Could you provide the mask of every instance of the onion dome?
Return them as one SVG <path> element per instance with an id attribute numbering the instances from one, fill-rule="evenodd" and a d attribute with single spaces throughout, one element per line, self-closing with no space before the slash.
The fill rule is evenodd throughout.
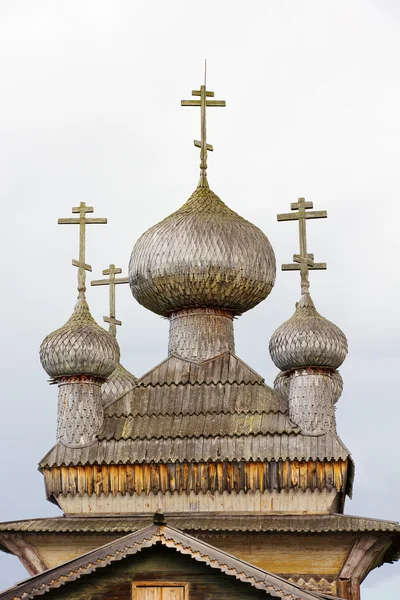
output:
<path id="1" fill-rule="evenodd" d="M 272 336 L 270 342 L 270 355 L 276 366 L 282 371 L 304 367 L 321 367 L 336 369 L 343 363 L 348 351 L 347 340 L 343 332 L 334 324 L 320 315 L 315 308 L 309 293 L 303 293 L 300 300 L 296 305 L 296 309 L 294 315 L 277 329 Z"/>
<path id="2" fill-rule="evenodd" d="M 137 378 L 119 363 L 105 383 L 103 383 L 101 389 L 103 405 L 106 405 L 120 397 L 131 389 L 136 386 Z"/>
<path id="3" fill-rule="evenodd" d="M 159 315 L 168 316 L 173 311 L 188 308 L 219 308 L 229 310 L 238 315 L 254 307 L 268 296 L 275 282 L 276 263 L 273 250 L 268 239 L 261 230 L 227 207 L 207 185 L 199 185 L 187 202 L 177 211 L 144 233 L 134 246 L 129 265 L 130 284 L 133 295 L 140 304 Z"/>
<path id="4" fill-rule="evenodd" d="M 47 336 L 40 346 L 40 359 L 43 367 L 49 376 L 56 379 L 64 376 L 83 375 L 106 378 L 112 373 L 118 364 L 120 352 L 116 339 L 96 323 L 91 314 L 86 300 L 80 296 L 77 301 L 73 314 L 64 326 Z"/>

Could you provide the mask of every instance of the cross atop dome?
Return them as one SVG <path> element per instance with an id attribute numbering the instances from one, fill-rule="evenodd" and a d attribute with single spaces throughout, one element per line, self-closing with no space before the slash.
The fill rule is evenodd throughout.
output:
<path id="1" fill-rule="evenodd" d="M 92 267 L 85 263 L 86 233 L 86 225 L 91 224 L 107 224 L 107 218 L 86 218 L 86 213 L 93 213 L 95 208 L 88 206 L 87 207 L 85 202 L 81 202 L 79 207 L 72 207 L 72 213 L 79 213 L 79 218 L 58 218 L 58 224 L 78 224 L 80 229 L 79 236 L 79 261 L 72 259 L 72 265 L 78 267 L 78 298 L 85 298 L 86 284 L 86 271 L 92 271 Z"/>
<path id="2" fill-rule="evenodd" d="M 292 255 L 294 263 L 286 264 L 282 264 L 282 271 L 300 270 L 301 278 L 301 294 L 308 293 L 309 287 L 309 270 L 325 270 L 327 267 L 326 263 L 314 263 L 314 254 L 307 252 L 307 240 L 306 219 L 327 218 L 327 211 L 321 211 L 305 212 L 313 207 L 313 202 L 305 202 L 305 198 L 299 198 L 297 203 L 291 203 L 291 210 L 298 212 L 292 213 L 277 214 L 277 221 L 284 221 L 299 220 L 299 239 L 300 253 Z"/>
<path id="3" fill-rule="evenodd" d="M 116 278 L 115 275 L 123 273 L 121 268 L 116 268 L 114 264 L 110 264 L 108 269 L 103 270 L 101 274 L 110 276 L 106 279 L 90 281 L 92 286 L 107 285 L 109 286 L 109 316 L 104 316 L 103 319 L 106 323 L 109 323 L 109 333 L 115 337 L 116 337 L 116 325 L 121 326 L 122 322 L 116 319 L 115 296 L 115 286 L 118 284 L 124 284 L 129 283 L 129 278 Z"/>
<path id="4" fill-rule="evenodd" d="M 200 100 L 181 100 L 181 106 L 193 106 L 201 108 L 201 141 L 194 140 L 194 145 L 200 148 L 201 161 L 200 164 L 200 174 L 199 187 L 208 187 L 207 174 L 207 151 L 213 151 L 213 147 L 211 144 L 207 144 L 206 135 L 206 107 L 226 107 L 226 101 L 210 100 L 206 99 L 214 97 L 214 92 L 206 90 L 206 63 L 205 61 L 204 81 L 204 85 L 200 86 L 200 90 L 192 90 L 192 96 L 196 97 L 200 97 Z"/>

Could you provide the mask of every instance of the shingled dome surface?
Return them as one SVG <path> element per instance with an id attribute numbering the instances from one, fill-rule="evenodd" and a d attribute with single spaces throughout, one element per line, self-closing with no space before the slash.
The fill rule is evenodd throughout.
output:
<path id="1" fill-rule="evenodd" d="M 57 378 L 65 376 L 80 375 L 93 376 L 106 379 L 114 370 L 118 363 L 120 352 L 117 340 L 96 323 L 91 314 L 86 300 L 81 298 L 77 302 L 73 314 L 63 327 L 48 335 L 42 343 L 40 350 L 40 359 L 44 369 L 50 377 Z"/>
<path id="2" fill-rule="evenodd" d="M 344 362 L 348 350 L 346 337 L 342 331 L 334 324 L 320 315 L 317 311 L 309 294 L 303 294 L 296 308 L 294 315 L 277 329 L 272 336 L 270 342 L 270 354 L 273 361 L 278 368 L 284 371 L 296 368 L 312 366 L 336 369 Z"/>
<path id="3" fill-rule="evenodd" d="M 138 302 L 150 310 L 165 317 L 173 311 L 185 308 L 199 307 L 225 308 L 236 314 L 240 314 L 254 307 L 268 296 L 275 282 L 276 263 L 274 253 L 268 239 L 260 229 L 244 219 L 230 209 L 207 187 L 199 187 L 180 209 L 144 233 L 135 245 L 131 256 L 129 269 L 131 290 Z"/>

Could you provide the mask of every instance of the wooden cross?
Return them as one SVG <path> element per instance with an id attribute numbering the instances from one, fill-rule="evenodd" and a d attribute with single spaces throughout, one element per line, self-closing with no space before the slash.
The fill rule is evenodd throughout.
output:
<path id="1" fill-rule="evenodd" d="M 109 316 L 104 316 L 103 319 L 106 323 L 109 323 L 109 332 L 116 338 L 116 325 L 122 326 L 122 322 L 116 319 L 115 312 L 115 286 L 118 284 L 122 284 L 129 283 L 129 278 L 116 278 L 115 275 L 123 273 L 121 268 L 116 268 L 114 264 L 110 264 L 108 269 L 102 271 L 102 275 L 109 275 L 108 279 L 90 281 L 92 286 L 105 285 L 109 285 Z"/>
<path id="2" fill-rule="evenodd" d="M 226 107 L 226 101 L 210 100 L 206 99 L 210 97 L 214 97 L 214 92 L 206 90 L 206 67 L 205 65 L 204 85 L 200 86 L 200 90 L 193 90 L 191 96 L 200 97 L 200 100 L 181 100 L 181 106 L 193 106 L 201 108 L 201 141 L 194 140 L 194 145 L 202 150 L 201 151 L 200 176 L 199 187 L 208 187 L 207 176 L 207 151 L 213 151 L 213 146 L 206 141 L 206 107 Z"/>
<path id="3" fill-rule="evenodd" d="M 307 242 L 306 219 L 327 218 L 327 211 L 321 211 L 305 212 L 309 209 L 313 209 L 313 202 L 305 202 L 305 198 L 299 198 L 297 203 L 291 203 L 291 211 L 298 211 L 294 213 L 277 214 L 277 221 L 284 221 L 299 220 L 299 237 L 300 253 L 293 255 L 293 259 L 294 263 L 288 264 L 282 264 L 282 271 L 296 270 L 300 270 L 301 278 L 301 294 L 307 293 L 309 289 L 309 270 L 325 270 L 327 267 L 326 263 L 314 263 L 314 254 L 307 253 Z"/>
<path id="4" fill-rule="evenodd" d="M 85 263 L 86 230 L 86 225 L 91 224 L 107 224 L 107 219 L 103 218 L 86 218 L 86 213 L 94 213 L 94 207 L 86 206 L 85 202 L 81 202 L 79 207 L 72 207 L 72 213 L 78 213 L 80 218 L 62 218 L 58 219 L 58 224 L 77 224 L 80 226 L 79 243 L 79 261 L 72 259 L 72 265 L 78 267 L 78 289 L 80 298 L 84 298 L 86 287 L 86 271 L 92 271 L 92 267 Z"/>

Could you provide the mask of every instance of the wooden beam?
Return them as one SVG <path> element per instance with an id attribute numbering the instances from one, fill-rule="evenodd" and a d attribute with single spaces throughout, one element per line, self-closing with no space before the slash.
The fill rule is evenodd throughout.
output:
<path id="1" fill-rule="evenodd" d="M 35 547 L 21 537 L 13 535 L 6 534 L 0 536 L 0 543 L 8 549 L 13 554 L 18 557 L 25 568 L 31 576 L 36 575 L 48 569 L 49 567 L 42 558 Z"/>
<path id="2" fill-rule="evenodd" d="M 369 534 L 357 539 L 350 551 L 337 579 L 337 584 L 338 596 L 347 600 L 360 600 L 360 587 L 361 583 L 372 569 L 382 564 L 384 555 L 391 544 L 392 540 L 391 536 L 385 535 L 373 535 Z"/>

